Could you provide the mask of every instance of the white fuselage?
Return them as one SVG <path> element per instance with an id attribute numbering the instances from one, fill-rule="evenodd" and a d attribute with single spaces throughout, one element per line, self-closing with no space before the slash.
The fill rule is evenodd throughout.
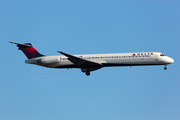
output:
<path id="1" fill-rule="evenodd" d="M 22 44 L 14 42 L 9 42 L 17 45 L 18 49 L 22 51 L 26 56 L 29 59 L 24 62 L 30 64 L 35 64 L 41 66 L 51 68 L 80 68 L 82 72 L 83 72 L 88 76 L 89 76 L 91 71 L 94 71 L 99 69 L 103 67 L 118 66 L 135 66 L 154 65 L 165 65 L 164 70 L 168 69 L 166 68 L 167 64 L 171 64 L 175 61 L 170 57 L 166 56 L 162 53 L 156 52 L 151 52 L 131 53 L 123 53 L 103 54 L 93 54 L 77 55 L 73 55 L 60 51 L 56 51 L 61 54 L 63 55 L 59 56 L 45 56 L 41 54 L 33 47 L 31 43 L 26 43 Z"/>
<path id="2" fill-rule="evenodd" d="M 102 67 L 113 66 L 133 66 L 152 65 L 165 65 L 173 63 L 174 61 L 173 59 L 161 53 L 157 52 L 144 52 L 140 53 L 124 53 L 106 54 L 93 54 L 79 55 L 75 55 L 73 56 L 79 57 L 86 60 L 92 61 L 98 63 L 102 65 Z M 27 60 L 25 62 L 29 64 L 34 64 L 46 67 L 55 68 L 80 68 L 70 61 L 68 59 L 66 56 L 42 56 L 44 57 L 39 57 Z M 97 66 L 93 66 L 91 67 L 95 67 Z"/>

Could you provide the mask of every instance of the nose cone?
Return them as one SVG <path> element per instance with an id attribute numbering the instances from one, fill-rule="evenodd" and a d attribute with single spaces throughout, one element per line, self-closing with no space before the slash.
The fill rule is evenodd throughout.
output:
<path id="1" fill-rule="evenodd" d="M 174 62 L 175 61 L 171 58 L 168 58 L 167 61 L 168 64 L 170 64 Z"/>

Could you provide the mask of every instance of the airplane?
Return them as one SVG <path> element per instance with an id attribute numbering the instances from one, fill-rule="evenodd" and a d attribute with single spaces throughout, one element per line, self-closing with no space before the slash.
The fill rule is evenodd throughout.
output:
<path id="1" fill-rule="evenodd" d="M 138 66 L 157 65 L 164 65 L 164 70 L 168 69 L 167 68 L 166 66 L 174 62 L 175 61 L 171 58 L 162 53 L 158 52 L 143 52 L 127 53 L 123 53 L 103 54 L 90 54 L 76 55 L 72 55 L 61 51 L 57 51 L 57 52 L 63 54 L 59 56 L 46 56 L 40 53 L 33 47 L 31 43 L 26 43 L 22 44 L 14 42 L 9 43 L 16 44 L 20 51 L 21 49 L 24 54 L 25 54 L 28 59 L 29 60 L 25 60 L 25 63 L 29 64 L 33 64 L 45 67 L 52 68 L 68 68 L 66 69 L 73 68 L 79 68 L 84 73 L 88 76 L 89 76 L 91 71 L 94 71 L 100 69 L 104 67 L 126 66 Z"/>

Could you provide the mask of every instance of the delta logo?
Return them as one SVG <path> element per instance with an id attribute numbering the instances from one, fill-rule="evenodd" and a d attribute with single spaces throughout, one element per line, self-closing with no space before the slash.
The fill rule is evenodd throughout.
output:
<path id="1" fill-rule="evenodd" d="M 133 53 L 132 56 L 142 56 L 153 55 L 153 53 Z"/>

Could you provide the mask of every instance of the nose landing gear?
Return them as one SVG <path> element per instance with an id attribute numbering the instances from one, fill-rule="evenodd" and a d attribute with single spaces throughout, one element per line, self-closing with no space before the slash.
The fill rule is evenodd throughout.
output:
<path id="1" fill-rule="evenodd" d="M 167 70 L 167 67 L 164 67 L 164 70 Z"/>

